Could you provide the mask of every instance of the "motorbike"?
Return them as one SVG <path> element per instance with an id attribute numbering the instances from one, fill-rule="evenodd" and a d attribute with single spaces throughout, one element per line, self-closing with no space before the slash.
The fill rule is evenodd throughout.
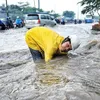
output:
<path id="1" fill-rule="evenodd" d="M 17 18 L 15 22 L 15 26 L 16 28 L 20 28 L 23 27 L 23 23 L 21 19 Z"/>

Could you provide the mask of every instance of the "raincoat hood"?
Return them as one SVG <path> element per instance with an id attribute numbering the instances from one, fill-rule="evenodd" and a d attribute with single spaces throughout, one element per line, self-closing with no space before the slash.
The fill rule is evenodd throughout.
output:
<path id="1" fill-rule="evenodd" d="M 80 42 L 79 38 L 75 35 L 70 35 L 69 38 L 71 39 L 71 43 L 72 49 L 73 50 L 77 49 L 80 45 Z"/>

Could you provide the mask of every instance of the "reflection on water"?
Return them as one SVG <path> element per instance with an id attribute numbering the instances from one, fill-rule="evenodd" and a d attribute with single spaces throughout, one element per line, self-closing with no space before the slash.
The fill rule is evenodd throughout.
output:
<path id="1" fill-rule="evenodd" d="M 38 81 L 42 84 L 47 85 L 51 85 L 63 83 L 64 84 L 68 82 L 68 79 L 62 74 L 64 74 L 63 71 L 67 66 L 63 66 L 66 62 L 67 64 L 68 59 L 69 58 L 65 56 L 65 58 L 63 55 L 63 57 L 55 59 L 54 58 L 51 62 L 47 63 L 43 63 L 43 62 L 36 64 L 37 74 L 38 72 Z"/>
<path id="2" fill-rule="evenodd" d="M 54 59 L 48 63 L 41 62 L 41 63 L 36 64 L 36 66 L 35 68 L 37 72 L 37 80 L 36 80 L 38 85 L 42 92 L 44 91 L 41 89 L 47 89 L 49 91 L 50 87 L 52 91 L 55 92 L 58 90 L 60 91 L 61 88 L 62 92 L 66 91 L 66 98 L 69 100 L 100 100 L 100 62 L 100 52 L 98 46 L 99 42 L 96 40 L 94 40 L 89 42 L 82 48 L 81 46 L 78 51 L 76 49 L 76 53 L 69 54 L 68 56 L 58 57 Z M 52 86 L 56 87 L 55 88 L 55 90 L 53 90 Z M 81 55 L 80 53 L 79 51 L 81 51 Z M 60 89 L 59 87 L 60 85 L 61 87 Z M 77 99 L 72 99 L 75 98 Z M 51 93 L 50 91 L 49 93 Z M 53 95 L 55 95 L 54 93 Z M 46 88 L 45 87 L 46 85 Z"/>
<path id="3" fill-rule="evenodd" d="M 40 78 L 40 82 L 43 84 L 52 85 L 53 84 L 57 84 L 61 82 L 61 78 L 58 76 L 56 76 L 51 73 L 44 73 Z"/>

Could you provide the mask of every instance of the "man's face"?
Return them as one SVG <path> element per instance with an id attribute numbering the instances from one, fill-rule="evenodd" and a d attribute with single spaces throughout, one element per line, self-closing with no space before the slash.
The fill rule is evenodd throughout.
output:
<path id="1" fill-rule="evenodd" d="M 65 41 L 62 45 L 61 43 L 60 51 L 63 52 L 67 52 L 72 49 L 72 47 L 69 41 L 66 42 Z"/>

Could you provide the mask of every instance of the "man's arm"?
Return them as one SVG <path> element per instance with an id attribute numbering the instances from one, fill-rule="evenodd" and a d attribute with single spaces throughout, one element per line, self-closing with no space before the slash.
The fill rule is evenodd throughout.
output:
<path id="1" fill-rule="evenodd" d="M 53 56 L 53 55 L 45 53 L 45 62 L 47 62 L 51 60 Z"/>
<path id="2" fill-rule="evenodd" d="M 56 51 L 55 48 L 48 48 L 45 52 L 45 61 L 47 62 L 52 59 L 52 58 Z"/>

